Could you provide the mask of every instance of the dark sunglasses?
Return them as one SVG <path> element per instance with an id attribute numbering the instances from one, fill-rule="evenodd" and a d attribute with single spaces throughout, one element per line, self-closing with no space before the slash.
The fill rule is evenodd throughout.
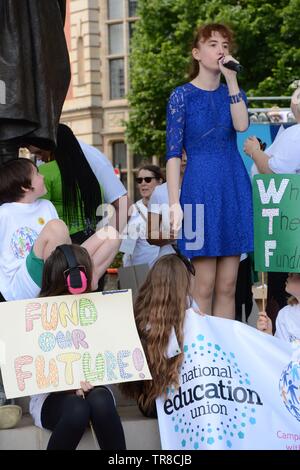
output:
<path id="1" fill-rule="evenodd" d="M 177 257 L 183 262 L 187 269 L 189 273 L 195 276 L 195 268 L 193 264 L 191 262 L 186 256 L 182 255 L 176 245 L 172 245 L 173 248 Z"/>
<path id="2" fill-rule="evenodd" d="M 148 176 L 146 177 L 137 177 L 136 180 L 137 183 L 140 184 L 144 181 L 147 183 L 149 183 L 153 180 L 151 179 L 158 179 L 157 177 L 153 176 L 152 177 Z"/>

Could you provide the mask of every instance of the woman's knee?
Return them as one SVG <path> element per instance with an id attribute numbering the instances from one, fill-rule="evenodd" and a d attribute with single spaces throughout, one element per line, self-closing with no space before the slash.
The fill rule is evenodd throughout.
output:
<path id="1" fill-rule="evenodd" d="M 79 427 L 84 429 L 87 427 L 90 417 L 90 407 L 88 403 L 82 398 L 75 395 L 70 395 L 70 399 L 66 400 L 64 409 L 63 414 L 64 412 L 64 417 L 72 427 Z"/>
<path id="2" fill-rule="evenodd" d="M 110 391 L 105 387 L 97 387 L 92 390 L 89 393 L 86 398 L 87 401 L 92 408 L 104 413 L 112 409 L 115 409 L 115 403 L 112 395 Z"/>
<path id="3" fill-rule="evenodd" d="M 47 234 L 51 235 L 53 238 L 53 234 L 55 236 L 69 236 L 69 231 L 67 226 L 63 220 L 59 219 L 54 219 L 48 222 L 47 222 L 41 233 L 47 236 Z"/>
<path id="4" fill-rule="evenodd" d="M 230 280 L 226 279 L 228 280 L 223 280 L 223 282 L 220 282 L 216 283 L 215 290 L 215 294 L 217 295 L 229 297 L 233 297 L 235 295 L 236 287 L 236 280 Z"/>
<path id="5" fill-rule="evenodd" d="M 195 288 L 199 296 L 204 299 L 209 299 L 213 296 L 214 288 L 214 283 L 212 280 L 211 282 L 207 281 L 205 282 L 201 282 L 195 285 Z"/>

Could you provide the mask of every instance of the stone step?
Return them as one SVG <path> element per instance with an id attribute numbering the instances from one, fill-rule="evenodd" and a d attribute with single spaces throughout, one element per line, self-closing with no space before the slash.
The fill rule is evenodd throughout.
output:
<path id="1" fill-rule="evenodd" d="M 124 428 L 127 450 L 161 450 L 158 423 L 156 419 L 146 418 L 142 415 L 137 406 L 133 405 L 129 406 L 121 406 L 117 408 Z M 46 430 L 42 430 L 34 426 L 31 416 L 28 414 L 24 414 L 20 422 L 16 428 L 4 430 L 0 430 L 0 450 L 45 450 L 50 436 L 50 432 Z M 98 447 L 94 441 L 91 431 L 87 429 L 78 447 L 78 450 L 96 450 Z"/>

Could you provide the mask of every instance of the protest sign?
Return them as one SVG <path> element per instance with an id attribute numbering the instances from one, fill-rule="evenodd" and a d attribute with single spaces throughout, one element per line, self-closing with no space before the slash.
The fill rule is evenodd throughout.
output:
<path id="1" fill-rule="evenodd" d="M 126 291 L 60 296 L 2 303 L 0 309 L 1 326 L 0 331 L 0 343 L 2 347 L 1 369 L 7 398 L 12 398 L 40 393 L 76 389 L 80 388 L 80 380 L 89 381 L 92 385 L 108 384 L 145 379 L 151 379 L 146 360 L 136 328 L 134 320 L 131 291 Z"/>

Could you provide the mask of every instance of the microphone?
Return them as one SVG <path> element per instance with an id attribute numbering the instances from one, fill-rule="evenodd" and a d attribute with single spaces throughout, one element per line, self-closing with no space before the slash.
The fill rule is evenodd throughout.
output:
<path id="1" fill-rule="evenodd" d="M 228 61 L 228 62 L 221 64 L 225 67 L 238 73 L 242 71 L 243 69 L 242 65 L 233 61 Z"/>

